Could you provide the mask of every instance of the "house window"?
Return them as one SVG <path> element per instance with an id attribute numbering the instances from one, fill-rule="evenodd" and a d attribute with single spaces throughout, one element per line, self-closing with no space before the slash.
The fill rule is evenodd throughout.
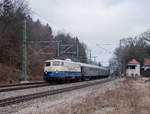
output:
<path id="1" fill-rule="evenodd" d="M 135 66 L 130 66 L 130 69 L 135 69 Z"/>
<path id="2" fill-rule="evenodd" d="M 137 67 L 134 65 L 131 65 L 127 66 L 127 69 L 135 69 Z"/>

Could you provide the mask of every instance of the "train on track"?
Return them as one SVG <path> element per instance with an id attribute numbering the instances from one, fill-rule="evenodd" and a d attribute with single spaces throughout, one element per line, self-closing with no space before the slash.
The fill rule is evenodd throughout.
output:
<path id="1" fill-rule="evenodd" d="M 109 69 L 105 67 L 102 67 L 94 65 L 77 62 L 74 62 L 69 59 L 64 60 L 58 59 L 54 59 L 52 60 L 47 60 L 45 61 L 44 70 L 44 80 L 50 82 L 63 81 L 67 82 L 66 81 L 74 80 L 76 81 L 90 79 L 94 79 L 108 77 L 109 75 Z"/>

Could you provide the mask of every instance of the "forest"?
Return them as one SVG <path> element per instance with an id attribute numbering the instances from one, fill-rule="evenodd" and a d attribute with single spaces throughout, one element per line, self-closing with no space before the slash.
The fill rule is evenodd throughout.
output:
<path id="1" fill-rule="evenodd" d="M 87 63 L 87 56 L 86 52 L 87 46 L 83 42 L 79 41 L 79 38 L 75 36 L 75 37 L 71 35 L 68 33 L 64 33 L 62 32 L 55 35 L 53 34 L 53 30 L 49 24 L 42 24 L 42 22 L 38 19 L 34 22 L 32 16 L 32 11 L 27 1 L 23 0 L 1 0 L 0 3 L 0 73 L 0 77 L 2 82 L 8 82 L 13 83 L 13 80 L 18 81 L 22 80 L 22 73 L 21 75 L 23 60 L 22 62 L 23 54 L 23 44 L 24 26 L 25 26 L 24 22 L 26 21 L 26 25 L 27 45 L 27 68 L 28 80 L 41 80 L 43 73 L 43 67 L 44 61 L 48 59 L 52 59 L 56 57 L 63 57 L 72 59 L 73 61 L 77 61 Z"/>
<path id="2" fill-rule="evenodd" d="M 110 67 L 112 67 L 118 72 L 125 73 L 126 66 L 130 60 L 131 61 L 133 59 L 137 60 L 140 63 L 141 67 L 144 65 L 144 59 L 146 58 L 150 58 L 150 30 L 148 30 L 134 37 L 132 37 L 124 38 L 120 39 L 120 45 L 114 50 L 114 54 L 112 58 L 110 60 Z"/>

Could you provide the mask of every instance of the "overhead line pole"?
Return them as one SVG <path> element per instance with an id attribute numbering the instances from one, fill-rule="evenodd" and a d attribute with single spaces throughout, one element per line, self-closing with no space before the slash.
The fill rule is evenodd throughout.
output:
<path id="1" fill-rule="evenodd" d="M 120 78 L 122 74 L 122 50 L 121 43 L 121 39 L 119 43 L 120 45 Z"/>
<path id="2" fill-rule="evenodd" d="M 59 53 L 60 49 L 60 42 L 58 40 L 57 45 L 57 57 L 61 56 L 60 55 L 60 51 Z"/>
<path id="3" fill-rule="evenodd" d="M 22 71 L 22 81 L 27 81 L 27 43 L 26 30 L 26 20 L 24 20 L 24 25 L 23 38 L 23 58 Z"/>
<path id="4" fill-rule="evenodd" d="M 76 40 L 77 52 L 76 51 L 77 55 L 77 59 L 79 59 L 79 46 L 77 38 Z"/>
<path id="5" fill-rule="evenodd" d="M 90 52 L 90 65 L 92 60 L 91 59 L 91 49 Z"/>
<path id="6" fill-rule="evenodd" d="M 126 74 L 126 63 L 124 53 L 122 53 L 123 48 L 122 43 L 122 38 L 120 41 L 120 65 L 121 73 L 121 77 L 122 75 L 125 76 Z"/>

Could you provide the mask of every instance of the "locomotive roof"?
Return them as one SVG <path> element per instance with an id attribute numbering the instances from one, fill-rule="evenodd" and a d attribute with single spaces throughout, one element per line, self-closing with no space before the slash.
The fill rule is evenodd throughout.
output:
<path id="1" fill-rule="evenodd" d="M 57 61 L 65 61 L 63 60 L 57 59 L 53 59 L 51 60 L 46 60 L 45 62 Z"/>
<path id="2" fill-rule="evenodd" d="M 45 62 L 58 61 L 63 62 L 67 62 L 71 63 L 80 64 L 78 62 L 74 62 L 69 60 L 62 60 L 58 59 L 54 59 L 52 60 L 46 60 Z"/>

